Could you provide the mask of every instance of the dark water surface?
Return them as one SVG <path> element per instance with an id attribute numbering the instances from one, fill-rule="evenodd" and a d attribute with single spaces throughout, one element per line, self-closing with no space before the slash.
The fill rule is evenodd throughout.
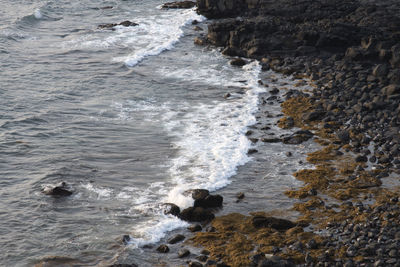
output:
<path id="1" fill-rule="evenodd" d="M 89 266 L 107 264 L 129 248 L 129 256 L 142 266 L 153 266 L 157 261 L 140 246 L 159 242 L 167 232 L 187 225 L 174 217 L 163 215 L 159 203 L 174 202 L 182 207 L 189 206 L 192 202 L 181 193 L 190 188 L 224 189 L 227 196 L 237 191 L 230 189 L 238 185 L 253 191 L 253 199 L 262 206 L 266 195 L 270 197 L 268 206 L 272 209 L 288 205 L 285 197 L 279 198 L 278 189 L 297 185 L 289 173 L 283 173 L 281 169 L 296 168 L 296 163 L 289 164 L 282 158 L 275 163 L 274 159 L 285 154 L 284 148 L 268 146 L 258 160 L 251 161 L 246 152 L 252 145 L 245 135 L 248 126 L 254 124 L 259 94 L 267 90 L 257 84 L 260 66 L 255 62 L 242 69 L 229 66 L 227 60 L 216 51 L 193 45 L 194 32 L 191 20 L 204 20 L 192 10 L 160 10 L 163 1 L 96 1 L 92 0 L 70 1 L 22 1 L 0 0 L 0 230 L 1 266 L 31 266 L 46 257 L 59 256 L 67 263 Z M 43 187 L 65 181 L 75 193 L 70 198 L 52 198 L 41 193 Z M 97 25 L 105 23 L 117 23 L 128 19 L 140 24 L 136 27 L 118 27 L 113 30 L 98 30 Z M 133 240 L 128 248 L 121 248 L 121 237 L 129 233 Z M 264 173 L 258 187 L 255 180 L 243 181 L 244 176 L 258 177 L 253 171 Z M 228 100 L 222 97 L 228 91 L 234 96 Z M 279 114 L 278 106 L 270 111 Z M 247 209 L 242 203 L 238 208 Z"/>

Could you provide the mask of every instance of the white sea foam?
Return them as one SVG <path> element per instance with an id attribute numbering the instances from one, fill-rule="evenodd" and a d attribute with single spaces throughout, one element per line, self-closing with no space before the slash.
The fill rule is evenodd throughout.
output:
<path id="1" fill-rule="evenodd" d="M 141 47 L 135 49 L 135 51 L 125 58 L 118 58 L 114 60 L 118 61 L 123 60 L 127 66 L 134 66 L 147 57 L 157 55 L 166 50 L 171 50 L 183 35 L 183 27 L 195 20 L 202 21 L 204 17 L 197 15 L 193 9 L 191 10 L 180 10 L 169 12 L 162 16 L 158 16 L 157 18 L 147 19 L 151 23 L 144 23 L 143 27 L 147 34 L 143 37 L 143 43 Z M 151 38 L 146 38 L 145 36 L 149 37 Z"/>
<path id="2" fill-rule="evenodd" d="M 133 19 L 139 26 L 127 27 L 120 26 L 114 27 L 114 31 L 104 30 L 91 32 L 68 41 L 63 44 L 63 49 L 85 49 L 126 48 L 128 54 L 120 57 L 116 57 L 111 61 L 118 62 L 123 62 L 128 66 L 133 67 L 148 56 L 154 56 L 159 54 L 166 50 L 171 50 L 174 46 L 184 34 L 183 29 L 185 25 L 189 24 L 194 20 L 203 21 L 205 18 L 197 14 L 193 9 L 188 10 L 158 10 L 155 14 L 144 17 L 137 17 Z"/>
<path id="3" fill-rule="evenodd" d="M 215 101 L 211 103 L 194 106 L 187 103 L 167 107 L 167 105 L 162 109 L 161 120 L 170 135 L 174 137 L 173 145 L 179 153 L 170 163 L 169 174 L 171 180 L 167 183 L 154 183 L 141 193 L 142 196 L 158 195 L 158 203 L 169 202 L 174 203 L 183 208 L 193 205 L 193 198 L 183 195 L 184 191 L 195 188 L 201 188 L 213 191 L 224 187 L 230 183 L 230 177 L 236 174 L 237 168 L 251 159 L 247 154 L 252 145 L 245 135 L 248 126 L 255 123 L 255 113 L 257 109 L 258 99 L 258 94 L 265 90 L 258 85 L 258 76 L 261 68 L 257 62 L 253 62 L 245 67 L 242 71 L 235 71 L 235 77 L 240 81 L 246 80 L 246 83 L 240 82 L 229 82 L 226 75 L 216 75 L 209 79 L 203 79 L 204 82 L 220 86 L 230 85 L 244 87 L 245 93 L 239 97 L 228 101 Z M 151 243 L 157 242 L 165 236 L 167 232 L 188 225 L 175 217 L 164 215 L 153 203 L 144 201 L 143 203 L 137 202 L 132 211 L 140 211 L 147 215 L 154 216 L 152 222 L 147 222 L 142 226 L 136 226 L 131 241 L 132 247 L 138 247 Z M 190 82 L 192 77 L 206 76 L 212 72 L 207 68 L 199 69 L 195 67 L 182 74 L 177 71 L 159 69 L 166 75 L 171 75 L 178 79 L 185 79 L 185 82 Z M 192 75 L 191 71 L 196 72 L 197 75 Z M 233 71 L 228 65 L 227 70 Z"/>
<path id="4" fill-rule="evenodd" d="M 84 188 L 94 195 L 92 196 L 98 199 L 108 199 L 112 196 L 113 190 L 109 188 L 105 188 L 97 186 L 95 186 L 91 183 L 86 183 L 88 184 L 82 184 L 83 188 Z"/>
<path id="5" fill-rule="evenodd" d="M 41 12 L 40 13 L 40 9 L 36 9 L 33 14 L 35 18 L 39 20 L 43 18 L 43 16 Z"/>
<path id="6" fill-rule="evenodd" d="M 143 246 L 149 244 L 155 243 L 161 240 L 165 235 L 165 233 L 181 227 L 187 227 L 189 224 L 171 215 L 159 214 L 159 220 L 150 226 L 147 222 L 137 226 L 137 229 L 131 239 L 129 243 L 135 248 Z"/>
<path id="7" fill-rule="evenodd" d="M 245 135 L 248 126 L 256 122 L 254 114 L 257 109 L 258 99 L 258 94 L 264 90 L 257 84 L 260 67 L 257 61 L 245 66 L 242 78 L 246 80 L 246 84 L 233 82 L 232 85 L 245 86 L 246 92 L 242 97 L 231 101 L 223 101 L 199 105 L 178 120 L 170 120 L 166 124 L 170 134 L 178 137 L 174 144 L 179 150 L 180 156 L 174 159 L 170 172 L 171 176 L 175 185 L 168 195 L 167 201 L 175 203 L 183 208 L 192 205 L 194 200 L 181 194 L 188 189 L 201 188 L 213 191 L 224 187 L 230 183 L 229 177 L 236 174 L 237 167 L 249 161 L 247 153 L 251 147 L 251 143 Z M 215 77 L 212 81 L 216 84 L 225 85 L 223 77 Z M 193 77 L 191 74 L 185 77 Z"/>

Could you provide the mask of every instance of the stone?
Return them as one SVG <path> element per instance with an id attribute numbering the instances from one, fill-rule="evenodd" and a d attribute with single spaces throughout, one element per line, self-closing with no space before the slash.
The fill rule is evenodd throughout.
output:
<path id="1" fill-rule="evenodd" d="M 169 239 L 168 238 L 168 243 L 171 244 L 175 244 L 184 240 L 185 238 L 186 237 L 180 234 L 179 234 L 177 235 L 176 235 L 173 237 Z"/>
<path id="2" fill-rule="evenodd" d="M 400 86 L 396 84 L 392 84 L 387 86 L 383 88 L 382 89 L 382 93 L 387 96 L 395 95 L 396 94 L 400 94 Z"/>
<path id="3" fill-rule="evenodd" d="M 202 228 L 200 224 L 196 224 L 189 226 L 187 229 L 191 232 L 197 232 L 202 230 Z"/>
<path id="4" fill-rule="evenodd" d="M 199 263 L 201 262 L 190 261 L 188 265 L 190 267 L 203 267 L 203 264 Z"/>
<path id="5" fill-rule="evenodd" d="M 190 207 L 186 209 L 185 209 L 180 213 L 179 218 L 186 221 L 193 222 L 211 221 L 215 217 L 213 213 L 201 207 Z"/>
<path id="6" fill-rule="evenodd" d="M 129 243 L 130 239 L 131 239 L 129 235 L 123 235 L 122 240 L 123 244 L 125 244 L 125 245 Z"/>
<path id="7" fill-rule="evenodd" d="M 241 200 L 242 199 L 246 196 L 245 195 L 243 192 L 239 192 L 237 195 L 237 199 Z"/>
<path id="8" fill-rule="evenodd" d="M 201 262 L 206 262 L 208 258 L 208 256 L 204 255 L 198 255 L 200 256 L 196 256 L 195 259 Z"/>
<path id="9" fill-rule="evenodd" d="M 168 246 L 164 244 L 162 245 L 160 245 L 156 250 L 161 253 L 168 253 L 170 250 Z"/>
<path id="10" fill-rule="evenodd" d="M 205 199 L 208 195 L 209 197 L 209 191 L 205 189 L 192 189 L 185 191 L 183 194 L 186 196 L 192 195 L 190 196 L 195 200 L 201 199 Z"/>
<path id="11" fill-rule="evenodd" d="M 190 255 L 190 251 L 187 249 L 183 249 L 178 252 L 178 256 L 179 258 L 183 258 L 188 256 Z"/>
<path id="12" fill-rule="evenodd" d="M 69 196 L 73 194 L 73 192 L 68 189 L 67 188 L 67 184 L 64 182 L 60 182 L 60 183 L 54 186 L 52 186 L 50 185 L 43 188 L 42 193 L 56 197 L 60 197 Z"/>
<path id="13" fill-rule="evenodd" d="M 325 114 L 325 112 L 323 111 L 311 111 L 313 112 L 306 113 L 303 117 L 304 120 L 307 121 L 314 121 L 322 119 Z"/>
<path id="14" fill-rule="evenodd" d="M 180 213 L 180 208 L 176 205 L 172 203 L 165 203 L 162 205 L 164 210 L 163 211 L 165 215 L 172 214 L 170 215 L 178 216 Z"/>
<path id="15" fill-rule="evenodd" d="M 236 59 L 232 59 L 230 62 L 231 65 L 236 66 L 243 66 L 247 64 L 248 63 L 244 60 L 240 58 L 234 58 Z"/>
<path id="16" fill-rule="evenodd" d="M 215 208 L 222 207 L 223 201 L 223 197 L 219 195 L 209 195 L 204 198 L 196 199 L 195 199 L 193 207 L 211 208 Z"/>
<path id="17" fill-rule="evenodd" d="M 201 46 L 203 46 L 207 44 L 207 40 L 205 38 L 201 37 L 195 37 L 194 40 L 194 44 Z"/>
<path id="18" fill-rule="evenodd" d="M 133 22 L 126 20 L 128 21 L 124 21 L 120 23 L 101 24 L 97 27 L 100 29 L 104 29 L 113 28 L 117 26 L 131 27 L 132 26 L 138 26 L 139 24 Z"/>

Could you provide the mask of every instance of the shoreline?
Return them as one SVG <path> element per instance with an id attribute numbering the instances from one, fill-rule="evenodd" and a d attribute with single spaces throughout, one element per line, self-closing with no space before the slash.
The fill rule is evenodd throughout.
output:
<path id="1" fill-rule="evenodd" d="M 315 169 L 305 169 L 295 173 L 295 177 L 306 184 L 299 189 L 287 191 L 286 195 L 301 200 L 292 208 L 302 214 L 295 227 L 284 231 L 264 226 L 257 230 L 253 219 L 266 214 L 255 214 L 249 217 L 237 214 L 218 217 L 212 223 L 217 232 L 197 234 L 192 240 L 212 250 L 215 256 L 219 254 L 226 264 L 232 266 L 262 266 L 269 263 L 293 265 L 299 264 L 323 266 L 327 264 L 338 264 L 346 266 L 356 266 L 367 264 L 378 266 L 396 265 L 400 257 L 395 248 L 400 237 L 398 223 L 399 208 L 398 201 L 398 189 L 381 187 L 389 175 L 394 176 L 399 166 L 399 119 L 396 115 L 399 96 L 399 82 L 395 74 L 399 66 L 395 41 L 397 37 L 393 25 L 383 25 L 390 19 L 396 24 L 398 17 L 393 15 L 385 4 L 400 7 L 393 1 L 385 1 L 379 6 L 360 1 L 343 10 L 337 8 L 346 5 L 347 1 L 331 1 L 330 11 L 330 21 L 326 22 L 321 15 L 309 21 L 310 27 L 315 26 L 317 21 L 324 22 L 334 30 L 332 36 L 314 36 L 310 33 L 299 34 L 304 44 L 314 41 L 314 45 L 299 46 L 294 50 L 265 51 L 266 42 L 271 40 L 257 32 L 257 27 L 264 29 L 265 23 L 261 18 L 272 16 L 268 11 L 264 14 L 253 14 L 270 8 L 275 11 L 282 5 L 288 5 L 290 13 L 298 3 L 294 0 L 279 4 L 267 3 L 263 6 L 251 6 L 250 1 L 237 1 L 242 8 L 240 12 L 235 4 L 217 7 L 220 1 L 210 1 L 209 5 L 200 0 L 198 4 L 200 13 L 219 20 L 211 22 L 206 42 L 226 48 L 222 52 L 227 55 L 261 59 L 265 70 L 269 68 L 280 73 L 309 77 L 316 85 L 310 97 L 298 96 L 287 99 L 283 105 L 284 118 L 280 124 L 283 128 L 295 126 L 315 132 L 323 149 L 310 153 L 307 160 L 315 165 Z M 357 22 L 334 29 L 335 23 L 345 21 L 344 15 Z M 227 249 L 226 241 L 232 245 L 232 234 L 238 241 L 236 250 Z M 368 27 L 381 29 L 380 36 L 369 36 Z M 268 240 L 276 235 L 285 242 L 271 244 Z M 248 42 L 239 43 L 248 36 L 245 29 L 254 30 Z M 339 33 L 350 39 L 335 40 Z M 328 38 L 339 49 L 331 50 Z M 237 233 L 242 233 L 250 243 L 246 243 Z M 360 31 L 351 36 L 357 26 L 366 32 Z M 245 18 L 231 18 L 241 13 Z M 248 252 L 238 257 L 239 250 Z M 253 252 L 255 244 L 258 248 L 258 254 Z M 250 237 L 257 232 L 263 236 Z M 368 20 L 372 15 L 376 24 Z M 225 240 L 217 245 L 214 240 Z M 305 12 L 305 17 L 314 14 Z M 365 18 L 359 18 L 362 11 Z M 310 232 L 310 225 L 316 229 Z M 279 15 L 271 19 L 279 20 Z M 255 45 L 249 46 L 252 40 Z"/>
<path id="2" fill-rule="evenodd" d="M 307 161 L 315 166 L 297 171 L 292 175 L 305 185 L 283 192 L 294 201 L 292 210 L 300 214 L 296 220 L 290 221 L 262 211 L 245 215 L 238 213 L 225 214 L 214 218 L 215 207 L 219 208 L 222 204 L 221 196 L 207 194 L 199 198 L 202 202 L 209 195 L 219 204 L 204 205 L 205 213 L 197 214 L 192 222 L 207 220 L 200 231 L 180 245 L 182 258 L 190 266 L 265 266 L 364 266 L 370 264 L 376 266 L 394 266 L 400 262 L 400 254 L 396 249 L 400 243 L 400 207 L 398 203 L 399 188 L 390 185 L 389 180 L 397 181 L 400 167 L 400 111 L 398 104 L 400 97 L 400 49 L 396 44 L 400 39 L 396 29 L 400 26 L 400 18 L 393 10 L 400 10 L 400 4 L 390 0 L 375 5 L 367 1 L 334 0 L 323 3 L 308 1 L 300 3 L 294 0 L 286 0 L 275 3 L 267 1 L 197 0 L 198 12 L 214 20 L 210 21 L 207 36 L 197 36 L 195 44 L 223 47 L 222 53 L 228 56 L 260 60 L 263 69 L 299 78 L 305 83 L 309 80 L 313 85 L 313 90 L 306 94 L 296 90 L 286 95 L 286 100 L 282 104 L 283 117 L 277 124 L 283 129 L 301 128 L 300 132 L 288 139 L 280 138 L 278 142 L 301 142 L 313 138 L 322 148 L 308 154 Z M 185 260 L 187 244 L 206 248 L 192 261 Z M 159 252 L 169 252 L 161 244 Z M 185 220 L 191 221 L 192 212 Z"/>

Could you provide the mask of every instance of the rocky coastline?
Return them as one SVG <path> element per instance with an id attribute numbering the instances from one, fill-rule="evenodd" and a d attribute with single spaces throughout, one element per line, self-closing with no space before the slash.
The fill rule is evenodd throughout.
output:
<path id="1" fill-rule="evenodd" d="M 342 0 L 303 1 L 295 0 L 197 0 L 198 12 L 210 19 L 207 34 L 197 36 L 195 44 L 221 47 L 223 54 L 237 58 L 232 64 L 237 65 L 247 64 L 245 58 L 260 60 L 263 69 L 289 75 L 303 83 L 312 83 L 312 89 L 309 93 L 294 89 L 288 91 L 281 106 L 284 116 L 277 122 L 282 129 L 301 128 L 294 135 L 283 138 L 271 138 L 267 140 L 252 138 L 252 142 L 281 142 L 285 144 L 298 144 L 311 138 L 321 145 L 321 149 L 308 154 L 307 161 L 314 164 L 314 168 L 297 171 L 293 176 L 304 183 L 302 187 L 286 191 L 287 196 L 296 200 L 292 209 L 302 214 L 294 221 L 276 217 L 262 211 L 248 215 L 236 213 L 215 217 L 214 212 L 222 206 L 222 197 L 197 188 L 190 192 L 196 205 L 183 211 L 171 203 L 166 204 L 166 211 L 184 220 L 195 223 L 188 229 L 195 235 L 184 242 L 188 245 L 200 246 L 204 249 L 194 259 L 186 263 L 191 266 L 400 266 L 400 207 L 399 202 L 400 142 L 400 2 L 391 0 L 379 1 L 360 0 L 356 1 Z M 184 241 L 184 236 L 177 235 L 168 240 L 169 245 Z M 191 252 L 185 248 L 178 251 L 179 258 L 186 258 Z M 169 253 L 168 244 L 162 244 L 156 249 L 161 253 Z M 245 196 L 246 192 L 237 197 L 239 202 Z"/>
<path id="2" fill-rule="evenodd" d="M 229 256 L 221 255 L 230 266 L 291 266 L 295 265 L 318 266 L 400 266 L 400 257 L 397 248 L 400 243 L 398 188 L 383 186 L 385 179 L 398 179 L 400 159 L 400 127 L 400 48 L 399 43 L 400 15 L 400 3 L 393 1 L 348 1 L 344 0 L 324 1 L 253 1 L 249 0 L 235 1 L 211 1 L 197 0 L 198 12 L 213 20 L 202 42 L 221 47 L 225 55 L 258 59 L 262 62 L 264 71 L 270 69 L 284 74 L 307 78 L 313 82 L 314 88 L 311 94 L 296 92 L 288 96 L 282 106 L 285 117 L 279 122 L 282 128 L 297 127 L 313 132 L 323 149 L 309 154 L 307 160 L 315 165 L 315 169 L 297 171 L 294 176 L 305 183 L 303 187 L 285 192 L 288 196 L 303 200 L 292 208 L 303 214 L 291 229 L 284 231 L 265 226 L 262 231 L 255 229 L 249 232 L 239 230 L 259 226 L 254 223 L 258 215 L 247 217 L 236 216 L 217 218 L 213 223 L 219 230 L 217 234 L 199 234 L 193 240 L 215 251 L 229 253 L 228 243 L 235 243 L 230 236 L 217 246 L 215 239 L 234 232 L 247 238 L 240 249 L 249 252 Z M 313 231 L 307 230 L 308 225 L 316 226 Z M 279 235 L 280 241 L 271 242 Z"/>

